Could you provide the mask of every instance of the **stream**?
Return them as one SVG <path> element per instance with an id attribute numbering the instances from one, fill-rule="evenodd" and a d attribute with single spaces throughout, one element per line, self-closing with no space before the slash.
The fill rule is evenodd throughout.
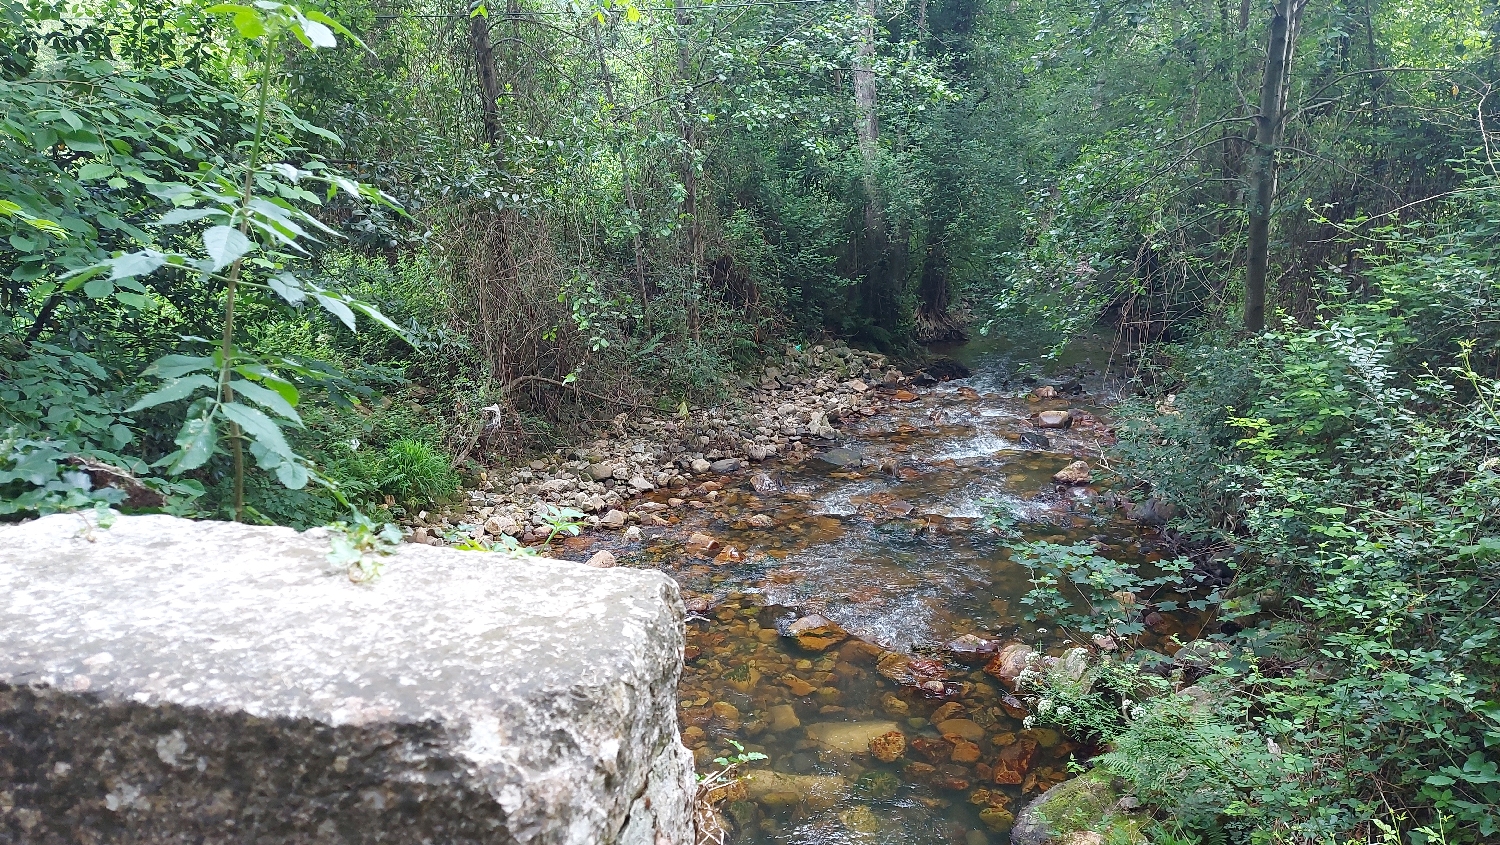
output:
<path id="1" fill-rule="evenodd" d="M 683 736 L 704 773 L 736 742 L 768 758 L 742 767 L 746 776 L 720 805 L 732 842 L 759 845 L 1005 843 L 1012 818 L 1028 800 L 1066 777 L 1069 758 L 1092 752 L 1048 727 L 1026 727 L 1021 702 L 975 660 L 959 660 L 948 643 L 1022 641 L 1057 655 L 1070 644 L 1023 618 L 1029 572 L 1010 560 L 1006 541 L 986 528 L 986 514 L 1004 514 L 1027 541 L 1092 542 L 1109 558 L 1150 559 L 1154 535 L 1097 503 L 1100 486 L 1058 486 L 1050 477 L 1078 457 L 1093 463 L 1110 436 L 1104 420 L 1115 386 L 1104 381 L 1108 349 L 1086 345 L 1044 366 L 990 339 L 949 351 L 972 370 L 970 377 L 890 395 L 889 411 L 851 423 L 816 458 L 797 465 L 777 461 L 676 495 L 692 501 L 673 503 L 681 522 L 626 556 L 630 565 L 658 567 L 678 580 L 689 606 L 687 660 L 679 691 Z M 819 613 L 851 636 L 811 651 L 785 632 L 793 619 Z M 872 755 L 870 739 L 904 734 L 905 752 L 887 764 Z M 1076 415 L 1071 429 L 1040 430 L 1030 416 L 1061 408 Z M 1056 385 L 1060 398 L 1037 400 L 1029 394 L 1035 385 Z"/>

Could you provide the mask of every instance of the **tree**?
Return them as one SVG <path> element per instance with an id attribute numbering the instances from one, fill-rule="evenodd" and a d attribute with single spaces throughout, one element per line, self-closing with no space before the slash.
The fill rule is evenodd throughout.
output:
<path id="1" fill-rule="evenodd" d="M 1293 57 L 1307 0 L 1275 0 L 1272 10 L 1258 109 L 1253 119 L 1253 146 L 1249 159 L 1249 169 L 1247 209 L 1248 219 L 1244 313 L 1244 327 L 1251 332 L 1261 332 L 1265 327 L 1266 287 L 1269 259 L 1269 237 L 1278 178 L 1278 157 L 1284 134 L 1289 89 L 1291 85 Z"/>

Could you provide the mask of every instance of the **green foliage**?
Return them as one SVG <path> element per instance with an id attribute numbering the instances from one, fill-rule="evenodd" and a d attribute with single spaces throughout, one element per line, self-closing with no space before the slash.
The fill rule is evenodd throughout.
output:
<path id="1" fill-rule="evenodd" d="M 1048 620 L 1067 628 L 1087 634 L 1107 635 L 1125 639 L 1144 632 L 1144 625 L 1135 618 L 1137 601 L 1146 602 L 1155 591 L 1165 588 L 1178 592 L 1193 591 L 1204 579 L 1193 574 L 1193 565 L 1186 557 L 1160 561 L 1148 567 L 1157 573 L 1151 576 L 1145 564 L 1111 559 L 1098 555 L 1090 543 L 1078 543 L 1067 546 L 1041 541 L 1013 545 L 1010 559 L 1029 570 L 1032 588 L 1020 601 L 1029 608 L 1024 617 L 1029 621 Z M 1190 599 L 1186 605 L 1202 612 L 1222 600 L 1217 591 L 1210 591 L 1203 597 Z M 1156 602 L 1156 606 L 1168 611 L 1177 609 L 1177 601 Z"/>
<path id="2" fill-rule="evenodd" d="M 342 571 L 355 583 L 368 583 L 378 578 L 384 567 L 384 558 L 395 552 L 402 539 L 400 528 L 392 523 L 378 524 L 356 509 L 352 516 L 352 521 L 341 521 L 328 526 L 330 541 L 329 562 Z"/>
<path id="3" fill-rule="evenodd" d="M 390 443 L 378 457 L 373 492 L 390 497 L 402 504 L 412 508 L 430 503 L 446 501 L 458 491 L 460 480 L 450 467 L 448 458 L 421 441 L 403 438 Z"/>
<path id="4" fill-rule="evenodd" d="M 1213 718 L 1231 716 L 1248 737 L 1234 758 L 1244 764 L 1267 739 L 1298 764 L 1269 786 L 1251 777 L 1238 830 L 1274 830 L 1283 838 L 1306 841 L 1380 834 L 1376 819 L 1416 841 L 1480 842 L 1498 835 L 1496 807 L 1500 805 L 1500 701 L 1495 688 L 1500 619 L 1492 600 L 1500 589 L 1493 560 L 1500 551 L 1500 421 L 1495 415 L 1496 327 L 1485 318 L 1500 297 L 1492 237 L 1494 201 L 1475 199 L 1451 205 L 1441 225 L 1387 231 L 1369 254 L 1371 290 L 1336 303 L 1309 329 L 1291 325 L 1219 353 L 1185 358 L 1186 385 L 1169 415 L 1142 419 L 1127 431 L 1125 469 L 1188 507 L 1199 538 L 1246 549 L 1234 591 L 1237 602 L 1258 593 L 1290 598 L 1249 609 L 1247 639 L 1282 621 L 1296 623 L 1300 641 L 1256 674 L 1238 680 L 1239 711 L 1217 703 Z M 1165 467 L 1176 454 L 1189 466 L 1217 465 L 1216 495 L 1192 495 Z"/>

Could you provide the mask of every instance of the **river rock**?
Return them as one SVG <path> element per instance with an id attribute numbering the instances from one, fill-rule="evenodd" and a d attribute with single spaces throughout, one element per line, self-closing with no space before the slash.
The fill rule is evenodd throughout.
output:
<path id="1" fill-rule="evenodd" d="M 954 736 L 967 740 L 976 742 L 984 737 L 986 732 L 982 726 L 967 718 L 953 718 L 934 724 L 939 733 L 945 737 Z"/>
<path id="2" fill-rule="evenodd" d="M 484 531 L 493 536 L 505 535 L 514 536 L 520 533 L 521 528 L 514 518 L 503 515 L 497 515 L 488 519 L 484 525 Z"/>
<path id="3" fill-rule="evenodd" d="M 899 732 L 896 722 L 873 720 L 852 722 L 824 722 L 811 724 L 806 727 L 808 737 L 818 744 L 831 749 L 851 754 L 858 754 L 869 750 L 871 741 L 891 732 Z"/>
<path id="4" fill-rule="evenodd" d="M 802 804 L 811 809 L 827 809 L 836 805 L 846 797 L 848 792 L 848 782 L 842 777 L 827 775 L 801 775 L 776 772 L 766 769 L 752 769 L 742 776 L 750 799 L 771 806 L 785 806 Z"/>
<path id="5" fill-rule="evenodd" d="M 1130 504 L 1125 511 L 1126 517 L 1142 524 L 1156 526 L 1165 525 L 1178 515 L 1178 510 L 1175 505 L 1159 497 L 1153 496 L 1143 502 Z"/>
<path id="6" fill-rule="evenodd" d="M 328 532 L 184 520 L 163 515 L 117 517 L 107 529 L 76 513 L 0 528 L 0 723 L 11 752 L 0 757 L 0 840 L 35 842 L 271 842 L 292 844 L 397 842 L 676 845 L 692 844 L 692 757 L 678 740 L 676 690 L 682 662 L 684 609 L 674 582 L 653 571 L 590 568 L 564 561 L 462 552 L 406 543 L 384 558 L 380 576 L 359 584 L 327 561 Z"/>
<path id="7" fill-rule="evenodd" d="M 859 468 L 863 462 L 863 455 L 856 450 L 844 446 L 827 450 L 814 456 L 809 462 L 812 467 L 826 470 L 843 471 Z"/>
<path id="8" fill-rule="evenodd" d="M 1061 485 L 1086 485 L 1092 481 L 1092 472 L 1088 464 L 1081 460 L 1077 460 L 1069 464 L 1052 476 L 1053 483 Z"/>
<path id="9" fill-rule="evenodd" d="M 997 644 L 973 634 L 965 634 L 945 644 L 944 649 L 959 662 L 973 664 L 985 662 L 997 651 Z"/>
<path id="10" fill-rule="evenodd" d="M 1022 444 L 1032 448 L 1046 450 L 1052 448 L 1051 440 L 1045 435 L 1039 432 L 1031 431 L 1026 431 L 1019 434 L 1019 439 Z"/>
<path id="11" fill-rule="evenodd" d="M 1059 845 L 1090 841 L 1077 835 L 1094 833 L 1105 841 L 1127 843 L 1144 841 L 1137 823 L 1115 812 L 1118 796 L 1107 776 L 1097 769 L 1081 776 L 1054 786 L 1028 804 L 1016 817 L 1011 834 L 1011 845 Z"/>
<path id="12" fill-rule="evenodd" d="M 983 671 L 1015 690 L 1017 686 L 1017 678 L 1027 667 L 1028 662 L 1035 653 L 1029 646 L 1019 642 L 1011 642 L 1002 646 L 992 659 L 986 664 Z"/>
<path id="13" fill-rule="evenodd" d="M 769 707 L 768 714 L 770 721 L 770 729 L 776 733 L 782 733 L 792 730 L 801 726 L 801 722 L 797 715 L 794 707 L 789 704 L 780 704 Z"/>
<path id="14" fill-rule="evenodd" d="M 893 730 L 870 739 L 868 745 L 869 752 L 878 760 L 887 763 L 893 762 L 904 753 L 906 746 L 906 736 L 898 730 Z"/>
<path id="15" fill-rule="evenodd" d="M 810 614 L 794 621 L 786 627 L 786 635 L 794 639 L 802 649 L 817 652 L 823 651 L 847 638 L 848 634 L 834 622 L 818 614 Z"/>
<path id="16" fill-rule="evenodd" d="M 1073 421 L 1073 416 L 1069 411 L 1063 410 L 1050 410 L 1037 413 L 1037 424 L 1039 428 L 1062 429 L 1069 428 Z"/>

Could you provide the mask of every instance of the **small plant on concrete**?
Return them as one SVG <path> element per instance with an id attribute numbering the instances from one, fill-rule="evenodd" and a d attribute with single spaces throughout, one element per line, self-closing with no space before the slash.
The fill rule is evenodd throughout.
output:
<path id="1" fill-rule="evenodd" d="M 331 547 L 327 557 L 330 562 L 346 572 L 350 580 L 356 583 L 367 583 L 377 579 L 384 567 L 383 557 L 393 553 L 403 538 L 399 527 L 390 523 L 379 525 L 356 509 L 352 514 L 352 521 L 340 521 L 329 526 Z"/>
<path id="2" fill-rule="evenodd" d="M 566 533 L 572 536 L 576 536 L 580 533 L 583 523 L 584 513 L 574 508 L 548 505 L 542 517 L 549 530 L 549 534 L 544 542 L 544 546 L 549 547 L 554 538 L 559 534 Z"/>

